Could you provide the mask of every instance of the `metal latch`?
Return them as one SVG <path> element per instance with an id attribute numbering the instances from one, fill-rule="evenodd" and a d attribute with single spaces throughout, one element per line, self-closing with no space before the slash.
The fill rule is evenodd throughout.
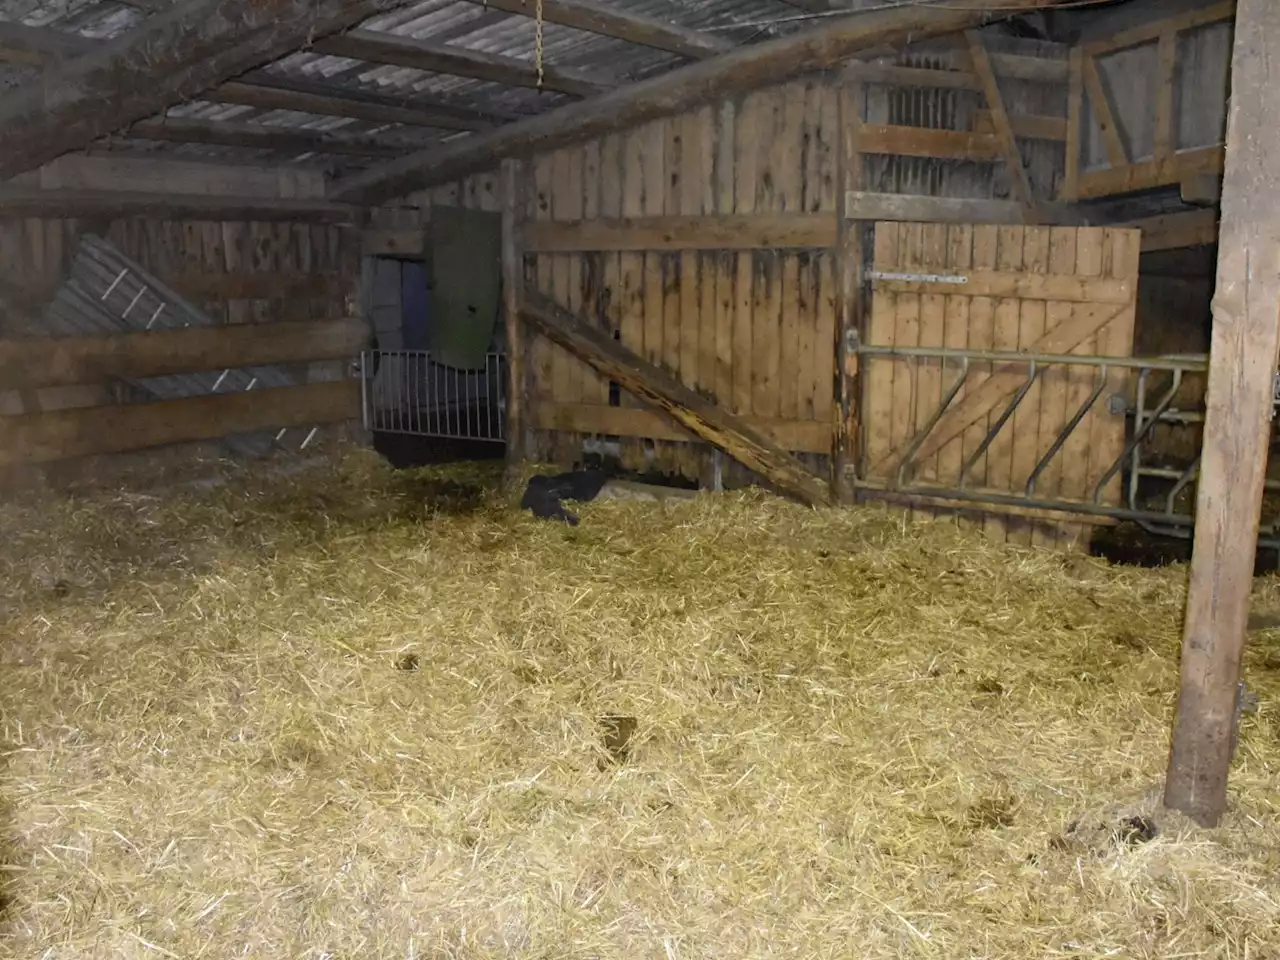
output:
<path id="1" fill-rule="evenodd" d="M 874 271 L 868 273 L 869 279 L 918 283 L 964 284 L 969 282 L 969 277 L 962 275 L 953 275 Z"/>

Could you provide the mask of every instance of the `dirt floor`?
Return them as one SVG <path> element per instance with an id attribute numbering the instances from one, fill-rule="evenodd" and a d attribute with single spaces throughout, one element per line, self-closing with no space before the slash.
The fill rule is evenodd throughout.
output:
<path id="1" fill-rule="evenodd" d="M 25 497 L 0 507 L 0 958 L 815 958 L 1280 958 L 1280 632 L 1255 636 L 1245 668 L 1260 709 L 1246 717 L 1231 781 L 1233 808 L 1222 829 L 1197 831 L 1158 806 L 1175 686 L 1185 568 L 1113 568 L 1100 559 L 996 546 L 948 521 L 912 523 L 881 509 L 811 511 L 752 491 L 654 503 L 588 503 L 577 528 L 537 520 L 492 489 L 500 464 L 397 472 L 359 450 L 291 472 L 233 471 L 221 483 Z M 1280 583 L 1262 578 L 1254 606 L 1280 610 Z"/>

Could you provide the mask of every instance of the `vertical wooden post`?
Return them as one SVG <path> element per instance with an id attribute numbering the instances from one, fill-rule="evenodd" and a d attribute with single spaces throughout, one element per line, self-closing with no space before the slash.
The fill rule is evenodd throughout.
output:
<path id="1" fill-rule="evenodd" d="M 1237 720 L 1237 693 L 1267 459 L 1273 382 L 1280 339 L 1280 144 L 1280 112 L 1272 97 L 1279 75 L 1270 69 L 1280 56 L 1280 7 L 1271 0 L 1239 0 L 1234 38 L 1224 180 L 1203 451 L 1181 666 L 1181 683 L 1163 802 L 1205 826 L 1217 825 L 1226 807 L 1227 781 Z"/>
<path id="2" fill-rule="evenodd" d="M 862 222 L 850 219 L 848 204 L 849 192 L 862 190 L 862 158 L 858 143 L 865 102 L 865 86 L 843 72 L 838 78 L 838 125 L 840 140 L 837 155 L 837 230 L 836 267 L 838 280 L 836 310 L 836 425 L 833 438 L 831 493 L 834 501 L 848 500 L 851 484 L 847 474 L 850 461 L 855 461 L 858 438 L 858 379 L 860 374 L 857 348 L 862 326 Z"/>
<path id="3" fill-rule="evenodd" d="M 1154 141 L 1154 156 L 1157 161 L 1171 160 L 1175 152 L 1175 100 L 1177 33 L 1171 29 L 1161 33 L 1158 41 L 1156 103 Z"/>
<path id="4" fill-rule="evenodd" d="M 523 340 L 519 315 L 520 297 L 524 286 L 520 233 L 521 220 L 524 208 L 522 164 L 518 159 L 505 159 L 501 165 L 502 203 L 502 236 L 501 259 L 503 305 L 508 364 L 506 428 L 507 462 L 510 467 L 519 462 L 526 455 L 524 439 L 525 389 Z"/>

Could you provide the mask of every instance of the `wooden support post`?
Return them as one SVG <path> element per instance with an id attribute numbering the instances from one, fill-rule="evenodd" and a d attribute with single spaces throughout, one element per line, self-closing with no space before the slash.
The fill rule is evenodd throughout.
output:
<path id="1" fill-rule="evenodd" d="M 836 381 L 836 416 L 831 483 L 833 499 L 840 502 L 850 499 L 854 481 L 849 475 L 849 465 L 857 462 L 859 443 L 859 358 L 857 347 L 862 333 L 863 305 L 861 300 L 864 222 L 850 219 L 848 205 L 850 192 L 862 190 L 863 167 L 859 136 L 864 114 L 865 86 L 847 75 L 842 77 L 838 93 L 838 126 L 841 136 L 837 158 L 837 203 L 838 207 L 836 261 L 837 276 Z"/>
<path id="2" fill-rule="evenodd" d="M 1029 221 L 1034 210 L 1034 199 L 1010 120 L 989 56 L 983 44 L 980 34 L 973 30 L 967 30 L 966 34 L 968 49 L 975 73 L 980 81 L 990 110 L 995 132 L 1007 170 L 1013 195 L 1028 213 Z"/>
<path id="3" fill-rule="evenodd" d="M 594 323 L 569 312 L 536 291 L 526 288 L 519 314 L 557 344 L 575 355 L 625 390 L 664 413 L 700 439 L 719 448 L 780 490 L 810 505 L 826 504 L 831 497 L 828 485 L 805 468 L 774 441 L 762 435 L 739 418 L 679 381 L 676 377 L 634 353 Z"/>
<path id="4" fill-rule="evenodd" d="M 1280 44 L 1280 7 L 1271 0 L 1239 0 L 1233 46 L 1226 158 L 1203 449 L 1182 656 L 1181 682 L 1163 802 L 1205 826 L 1217 825 L 1226 808 L 1228 775 L 1238 722 L 1237 695 L 1267 459 L 1273 382 L 1280 339 L 1280 134 L 1271 67 Z"/>
<path id="5" fill-rule="evenodd" d="M 520 160 L 508 159 L 501 163 L 502 205 L 502 250 L 501 254 L 503 302 L 508 372 L 506 414 L 506 441 L 508 466 L 513 467 L 527 455 L 524 433 L 525 384 L 522 335 L 519 318 L 520 298 L 524 287 L 520 233 L 520 224 L 524 201 L 522 187 L 523 168 Z"/>

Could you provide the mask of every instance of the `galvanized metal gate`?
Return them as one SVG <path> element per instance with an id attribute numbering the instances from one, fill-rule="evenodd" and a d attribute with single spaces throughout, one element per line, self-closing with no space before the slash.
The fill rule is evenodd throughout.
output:
<path id="1" fill-rule="evenodd" d="M 504 442 L 506 437 L 506 384 L 507 370 L 505 354 L 496 352 L 487 354 L 482 369 L 461 370 L 437 364 L 429 352 L 418 350 L 372 350 L 361 354 L 363 427 L 374 432 L 465 440 Z"/>

